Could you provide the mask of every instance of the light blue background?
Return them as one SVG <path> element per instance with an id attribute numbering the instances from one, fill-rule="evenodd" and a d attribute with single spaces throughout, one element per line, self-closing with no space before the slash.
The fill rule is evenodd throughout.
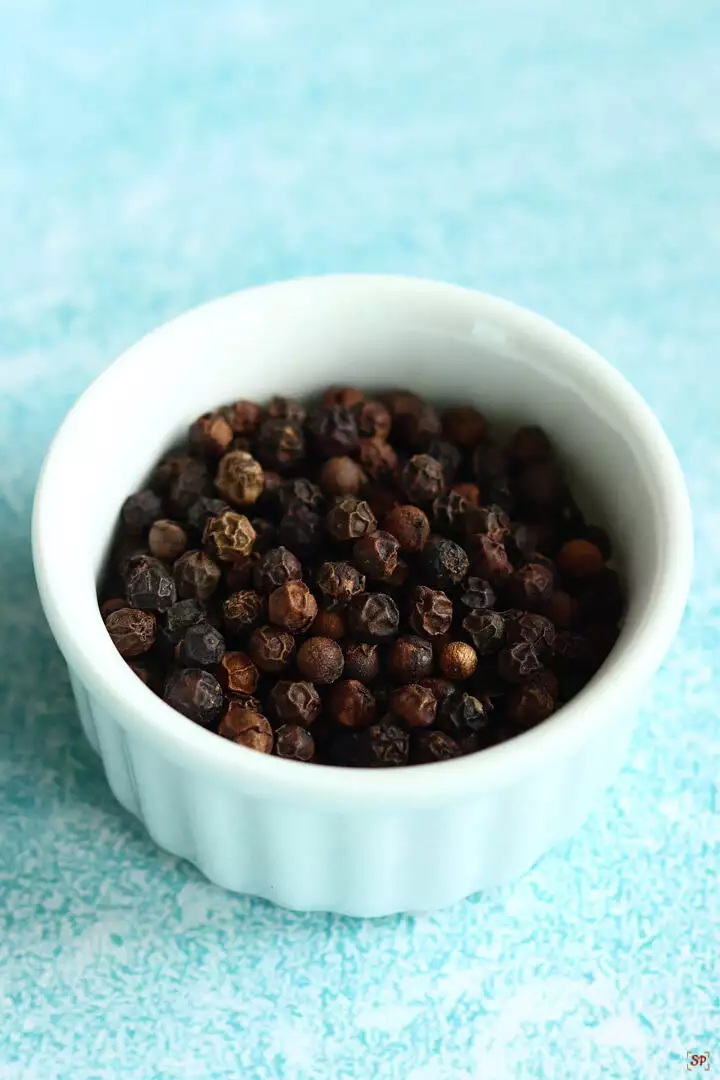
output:
<path id="1" fill-rule="evenodd" d="M 687 1049 L 714 1048 L 719 1069 L 718 972 L 720 537 L 720 8 L 715 0 L 509 0 L 275 1 L 193 0 L 0 0 L 0 994 L 1 1080 L 232 1078 L 448 1080 L 681 1077 Z M 535 308 L 582 336 L 612 360 L 647 398 L 667 428 L 686 470 L 694 506 L 698 547 L 695 587 L 682 632 L 646 702 L 628 765 L 582 831 L 517 883 L 433 915 L 368 921 L 293 914 L 208 886 L 192 868 L 156 851 L 135 822 L 116 806 L 76 721 L 63 664 L 49 637 L 35 596 L 28 545 L 31 497 L 41 458 L 62 414 L 93 375 L 143 332 L 190 305 L 251 283 L 332 270 L 402 271 L 481 287 Z"/>

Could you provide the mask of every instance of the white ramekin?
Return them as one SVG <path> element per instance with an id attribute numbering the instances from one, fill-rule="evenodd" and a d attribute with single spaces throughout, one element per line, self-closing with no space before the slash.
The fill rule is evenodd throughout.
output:
<path id="1" fill-rule="evenodd" d="M 36 576 L 47 617 L 69 667 L 83 725 L 120 803 L 140 818 L 157 845 L 194 863 L 215 883 L 299 909 L 319 909 L 366 916 L 434 908 L 521 874 L 550 846 L 576 829 L 623 759 L 639 694 L 657 668 L 680 621 L 690 581 L 692 546 L 689 503 L 679 465 L 659 424 L 641 398 L 607 362 L 575 338 L 540 317 L 493 297 L 436 282 L 379 276 L 339 276 L 290 281 L 243 292 L 197 308 L 150 334 L 118 358 L 77 401 L 52 444 L 38 486 L 32 527 Z M 620 641 L 598 675 L 575 700 L 537 728 L 507 743 L 455 761 L 397 770 L 347 770 L 278 760 L 235 746 L 183 718 L 147 689 L 118 656 L 103 626 L 96 603 L 96 581 L 120 505 L 191 418 L 209 408 L 241 396 L 262 400 L 275 393 L 310 394 L 333 382 L 373 387 L 407 386 L 438 401 L 475 402 L 495 421 L 537 421 L 550 431 L 567 460 L 581 499 L 610 530 L 631 592 L 629 610 Z"/>

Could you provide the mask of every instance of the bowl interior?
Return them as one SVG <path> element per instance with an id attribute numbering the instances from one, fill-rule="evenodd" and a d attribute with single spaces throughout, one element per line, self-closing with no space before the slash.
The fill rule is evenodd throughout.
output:
<path id="1" fill-rule="evenodd" d="M 665 524 L 686 497 L 675 458 L 650 411 L 613 369 L 579 341 L 540 318 L 497 299 L 449 286 L 405 279 L 340 277 L 302 280 L 236 294 L 188 313 L 147 336 L 115 362 L 79 400 L 59 433 L 45 467 L 36 508 L 35 545 L 41 589 L 51 622 L 63 620 L 64 644 L 79 657 L 92 651 L 94 661 L 133 681 L 102 629 L 94 588 L 123 499 L 139 485 L 157 459 L 199 413 L 240 396 L 263 401 L 273 394 L 313 395 L 332 382 L 371 388 L 408 387 L 438 403 L 474 403 L 496 424 L 538 422 L 549 431 L 567 465 L 573 488 L 591 519 L 609 529 L 629 590 L 630 605 L 619 648 L 654 616 L 668 573 L 689 557 L 689 535 L 671 534 Z M 72 621 L 71 642 L 67 641 L 68 612 Z"/>

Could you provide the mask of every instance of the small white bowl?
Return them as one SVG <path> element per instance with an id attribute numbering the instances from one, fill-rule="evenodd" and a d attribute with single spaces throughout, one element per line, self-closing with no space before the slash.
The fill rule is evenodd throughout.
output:
<path id="1" fill-rule="evenodd" d="M 141 819 L 157 845 L 196 864 L 209 879 L 227 888 L 261 896 L 294 909 L 319 909 L 364 916 L 432 909 L 520 875 L 553 844 L 576 829 L 623 759 L 639 694 L 661 662 L 682 616 L 693 562 L 690 508 L 680 468 L 660 425 L 642 399 L 609 364 L 580 341 L 542 318 L 496 298 L 444 284 L 383 276 L 338 276 L 290 281 L 243 292 L 197 308 L 153 332 L 122 355 L 81 396 L 57 434 L 42 471 L 35 502 L 33 536 L 36 575 L 47 618 L 67 661 L 84 729 L 102 759 L 110 786 L 120 803 Z M 619 642 L 592 683 L 551 718 L 526 734 L 477 754 L 449 762 L 395 770 L 351 770 L 283 761 L 233 745 L 183 718 L 145 687 L 116 652 L 97 610 L 96 583 L 121 503 L 196 414 L 240 396 L 263 401 L 275 393 L 307 395 L 339 382 L 374 388 L 406 386 L 438 402 L 474 402 L 495 422 L 537 422 L 549 430 L 566 461 L 581 502 L 610 531 L 629 590 L 629 609 Z"/>

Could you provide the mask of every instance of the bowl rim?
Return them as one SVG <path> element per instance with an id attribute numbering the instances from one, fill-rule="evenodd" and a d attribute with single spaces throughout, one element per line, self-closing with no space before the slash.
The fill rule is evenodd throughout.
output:
<path id="1" fill-rule="evenodd" d="M 361 805 L 368 813 L 460 800 L 501 788 L 575 750 L 597 733 L 608 710 L 627 708 L 636 690 L 655 673 L 680 623 L 690 585 L 693 551 L 690 503 L 680 465 L 660 423 L 640 395 L 612 365 L 582 341 L 544 317 L 499 297 L 448 283 L 400 275 L 334 274 L 297 278 L 241 290 L 197 306 L 164 323 L 125 350 L 94 379 L 69 410 L 49 448 L 37 483 L 32 522 L 33 557 L 39 593 L 50 627 L 72 671 L 116 718 L 122 727 L 138 734 L 164 757 L 195 772 L 202 769 L 213 782 L 239 785 L 244 792 L 292 802 L 301 796 L 307 805 L 323 805 L 340 811 Z M 52 540 L 52 507 L 58 465 L 80 415 L 132 364 L 136 352 L 149 346 L 168 329 L 191 319 L 212 319 L 214 311 L 256 293 L 318 287 L 388 289 L 461 298 L 477 306 L 478 318 L 490 312 L 519 333 L 542 339 L 543 344 L 595 374 L 629 425 L 635 451 L 652 464 L 651 475 L 661 521 L 673 523 L 663 538 L 663 565 L 639 622 L 583 691 L 542 724 L 505 742 L 452 761 L 389 770 L 357 769 L 292 762 L 251 751 L 223 740 L 183 717 L 148 689 L 112 649 L 95 659 L 74 623 L 57 603 L 55 571 L 46 555 Z M 97 632 L 106 633 L 98 609 Z"/>

